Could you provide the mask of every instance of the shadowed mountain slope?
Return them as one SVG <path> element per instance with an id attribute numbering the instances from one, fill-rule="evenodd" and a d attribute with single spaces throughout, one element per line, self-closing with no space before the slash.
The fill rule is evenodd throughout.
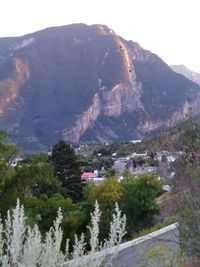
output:
<path id="1" fill-rule="evenodd" d="M 181 74 L 183 75 L 190 80 L 198 84 L 199 86 L 200 84 L 200 73 L 199 73 L 192 71 L 185 66 L 183 65 L 171 65 L 170 67 L 176 72 Z"/>
<path id="2" fill-rule="evenodd" d="M 61 138 L 69 142 L 126 140 L 140 137 L 150 132 L 184 120 L 190 104 L 194 107 L 194 112 L 198 112 L 200 89 L 198 85 L 190 81 L 181 75 L 176 73 L 156 55 L 141 48 L 139 44 L 131 41 L 127 41 L 117 35 L 105 25 L 96 25 L 88 26 L 84 24 L 72 24 L 72 25 L 50 28 L 20 37 L 10 38 L 0 38 L 0 127 L 8 131 L 13 141 L 28 151 L 46 150 Z"/>

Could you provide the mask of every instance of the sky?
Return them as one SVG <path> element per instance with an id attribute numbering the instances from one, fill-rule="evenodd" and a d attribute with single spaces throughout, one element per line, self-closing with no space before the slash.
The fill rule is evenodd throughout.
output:
<path id="1" fill-rule="evenodd" d="M 200 0 L 0 0 L 0 37 L 15 36 L 19 36 L 23 35 L 52 26 L 57 26 L 66 25 L 74 23 L 99 24 L 104 24 L 115 31 L 115 33 L 128 40 L 132 40 L 139 43 L 142 47 L 158 55 L 168 64 L 183 64 L 192 70 L 200 73 Z"/>

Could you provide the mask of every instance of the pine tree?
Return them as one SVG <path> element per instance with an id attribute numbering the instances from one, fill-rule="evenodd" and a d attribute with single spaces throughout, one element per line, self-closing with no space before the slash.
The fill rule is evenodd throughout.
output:
<path id="1" fill-rule="evenodd" d="M 61 181 L 64 188 L 65 194 L 65 195 L 70 197 L 74 200 L 78 201 L 81 200 L 82 196 L 82 191 L 84 183 L 81 179 L 80 172 L 80 167 L 75 153 L 73 148 L 68 144 L 61 140 L 53 146 L 52 153 L 51 158 L 50 156 L 50 161 L 54 168 L 55 174 L 60 180 Z"/>

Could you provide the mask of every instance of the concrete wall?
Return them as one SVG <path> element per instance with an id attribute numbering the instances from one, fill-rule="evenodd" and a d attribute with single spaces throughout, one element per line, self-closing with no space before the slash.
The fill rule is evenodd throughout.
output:
<path id="1" fill-rule="evenodd" d="M 170 266 L 177 266 L 176 263 L 175 254 L 177 255 L 179 248 L 178 242 L 179 238 L 178 224 L 175 223 L 156 231 L 149 234 L 125 243 L 123 243 L 118 246 L 108 250 L 101 252 L 96 253 L 94 258 L 98 259 L 99 258 L 104 259 L 104 266 L 129 267 L 141 267 L 145 266 L 152 267 L 164 267 L 170 264 L 174 264 Z M 71 267 L 70 262 L 66 262 L 64 266 L 67 267 Z M 84 256 L 82 259 L 83 261 L 89 259 L 90 256 Z M 85 265 L 76 265 L 82 267 Z M 93 265 L 95 267 L 98 265 Z"/>

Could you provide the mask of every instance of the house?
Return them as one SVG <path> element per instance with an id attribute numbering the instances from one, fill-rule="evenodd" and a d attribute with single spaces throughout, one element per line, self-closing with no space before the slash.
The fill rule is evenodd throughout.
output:
<path id="1" fill-rule="evenodd" d="M 84 172 L 81 174 L 81 178 L 86 180 L 90 180 L 96 178 L 97 177 L 97 173 L 95 172 Z"/>

